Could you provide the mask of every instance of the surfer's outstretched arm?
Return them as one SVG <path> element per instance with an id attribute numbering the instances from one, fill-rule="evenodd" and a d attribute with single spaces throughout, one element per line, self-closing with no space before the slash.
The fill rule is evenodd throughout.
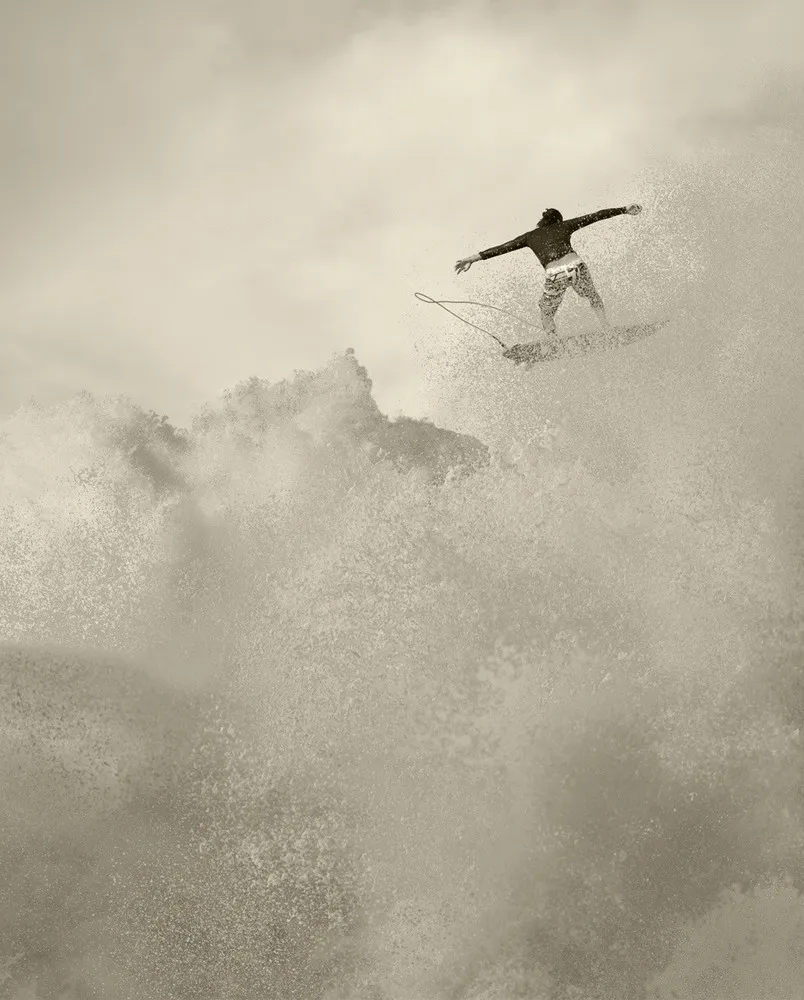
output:
<path id="1" fill-rule="evenodd" d="M 605 209 L 566 221 L 565 225 L 572 231 L 585 227 L 594 223 L 625 214 L 635 215 L 641 212 L 641 206 L 636 204 L 632 204 L 628 206 Z"/>
<path id="2" fill-rule="evenodd" d="M 514 239 L 507 242 L 480 252 L 458 261 L 455 266 L 456 273 L 459 273 L 468 270 L 471 264 L 495 256 L 516 250 L 526 248 L 526 239 L 528 234 L 524 234 Z"/>

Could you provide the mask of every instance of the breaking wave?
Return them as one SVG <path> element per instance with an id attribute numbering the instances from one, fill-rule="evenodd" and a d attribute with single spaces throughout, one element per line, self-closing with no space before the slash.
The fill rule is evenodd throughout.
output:
<path id="1" fill-rule="evenodd" d="M 128 402 L 83 396 L 56 408 L 22 408 L 0 426 L 0 637 L 0 765 L 5 804 L 0 825 L 0 989 L 10 997 L 324 998 L 334 1000 L 726 998 L 794 1000 L 804 979 L 801 624 L 794 567 L 770 506 L 694 461 L 662 473 L 611 477 L 585 460 L 570 432 L 552 424 L 503 448 L 414 419 L 387 420 L 373 401 L 369 377 L 349 351 L 322 370 L 273 386 L 256 379 L 238 386 L 184 431 Z"/>

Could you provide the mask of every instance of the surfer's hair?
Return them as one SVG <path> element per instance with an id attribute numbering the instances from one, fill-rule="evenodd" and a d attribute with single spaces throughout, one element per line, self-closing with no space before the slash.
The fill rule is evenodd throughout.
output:
<path id="1" fill-rule="evenodd" d="M 563 221 L 563 215 L 557 208 L 546 208 L 543 213 L 541 221 L 541 224 L 552 225 Z"/>

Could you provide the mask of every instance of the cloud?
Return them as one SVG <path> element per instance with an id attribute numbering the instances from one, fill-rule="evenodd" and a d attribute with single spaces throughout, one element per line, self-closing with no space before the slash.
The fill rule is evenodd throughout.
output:
<path id="1" fill-rule="evenodd" d="M 48 395 L 85 387 L 128 392 L 184 419 L 191 408 L 226 385 L 258 372 L 276 380 L 294 366 L 319 365 L 334 351 L 353 345 L 373 372 L 384 407 L 426 411 L 415 343 L 433 328 L 411 301 L 412 290 L 451 291 L 450 263 L 457 255 L 522 231 L 546 200 L 578 211 L 640 195 L 649 205 L 667 198 L 667 169 L 695 162 L 702 146 L 746 136 L 799 77 L 793 29 L 802 16 L 796 5 L 779 1 L 770 7 L 646 4 L 612 8 L 576 3 L 534 11 L 521 5 L 430 8 L 408 17 L 364 17 L 350 37 L 334 22 L 300 51 L 297 68 L 255 63 L 244 26 L 255 40 L 272 19 L 242 5 L 226 16 L 171 7 L 163 16 L 148 7 L 131 36 L 110 16 L 89 34 L 114 55 L 115 72 L 104 79 L 108 114 L 86 115 L 85 94 L 100 94 L 97 76 L 70 64 L 66 103 L 57 116 L 64 129 L 46 157 L 35 160 L 29 199 L 48 191 L 48 220 L 15 233 L 15 262 L 5 278 L 6 326 L 13 341 L 16 382 L 5 385 L 6 409 L 36 390 Z M 497 298 L 510 273 L 523 286 L 515 292 L 524 303 L 538 277 L 525 259 L 485 270 L 478 289 Z M 63 154 L 73 146 L 88 153 L 79 170 L 69 170 Z M 29 126 L 50 135 L 46 106 Z M 608 237 L 593 234 L 585 247 L 603 253 Z M 647 244 L 656 238 L 647 212 L 640 231 Z M 35 22 L 22 37 L 32 47 L 43 27 Z M 180 48 L 169 43 L 178 24 L 185 39 Z M 296 29 L 280 20 L 277 38 Z"/>

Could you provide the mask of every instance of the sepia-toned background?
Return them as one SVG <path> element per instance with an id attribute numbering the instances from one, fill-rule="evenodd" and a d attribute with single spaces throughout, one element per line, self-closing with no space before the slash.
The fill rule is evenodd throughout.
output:
<path id="1" fill-rule="evenodd" d="M 804 725 L 802 569 L 802 292 L 803 14 L 797 2 L 319 3 L 174 2 L 132 4 L 6 2 L 0 42 L 0 642 L 0 993 L 15 998 L 269 998 L 279 1000 L 798 1000 L 804 980 Z M 412 294 L 495 303 L 533 320 L 542 277 L 531 253 L 499 257 L 456 277 L 454 260 L 530 229 L 547 205 L 571 215 L 637 200 L 645 212 L 599 224 L 575 236 L 616 323 L 670 317 L 660 333 L 630 347 L 517 372 L 490 340 Z M 510 342 L 533 332 L 470 306 L 464 314 Z M 587 306 L 569 296 L 557 319 L 562 332 L 591 328 Z"/>

